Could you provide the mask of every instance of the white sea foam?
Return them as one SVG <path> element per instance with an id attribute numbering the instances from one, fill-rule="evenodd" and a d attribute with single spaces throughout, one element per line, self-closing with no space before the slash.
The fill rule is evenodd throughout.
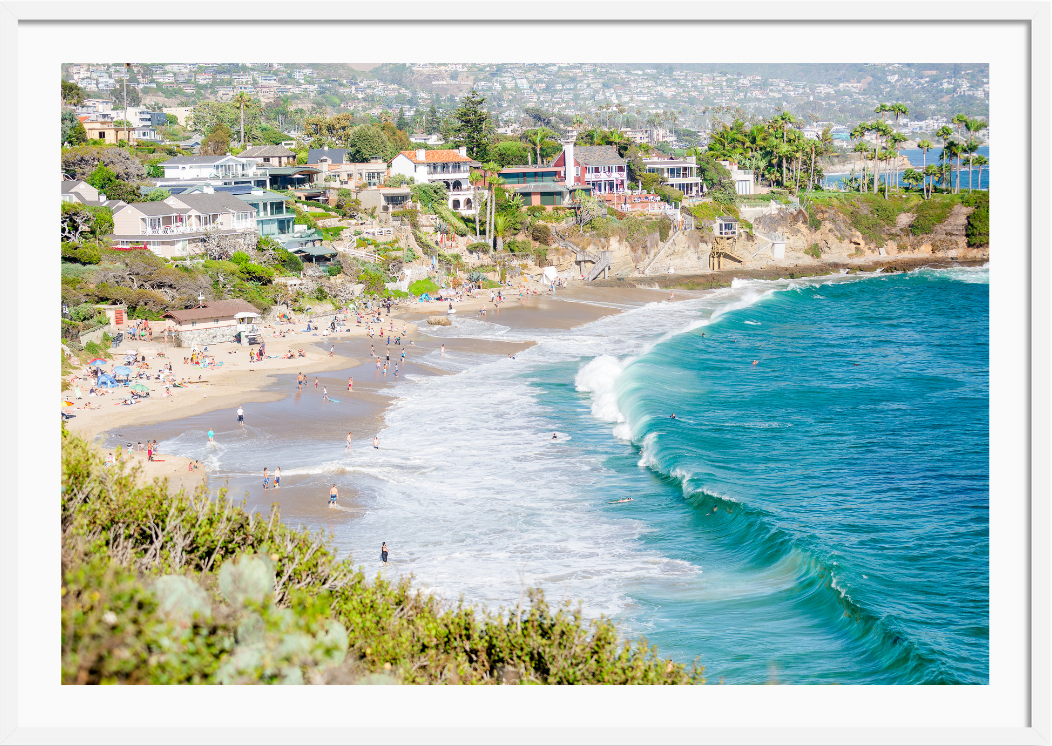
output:
<path id="1" fill-rule="evenodd" d="M 591 411 L 593 416 L 605 422 L 622 423 L 625 419 L 617 405 L 616 383 L 624 368 L 623 363 L 609 355 L 600 355 L 582 367 L 575 377 L 575 387 L 579 391 L 592 393 Z"/>

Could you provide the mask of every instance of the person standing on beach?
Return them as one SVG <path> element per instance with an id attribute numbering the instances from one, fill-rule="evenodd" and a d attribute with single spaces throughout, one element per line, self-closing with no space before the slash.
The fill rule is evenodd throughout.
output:
<path id="1" fill-rule="evenodd" d="M 244 415 L 243 408 L 239 405 L 237 412 L 238 423 L 243 425 L 244 421 Z"/>
<path id="2" fill-rule="evenodd" d="M 353 389 L 353 377 L 349 377 L 348 382 L 348 392 L 351 392 Z"/>
<path id="3" fill-rule="evenodd" d="M 381 559 L 384 565 L 386 566 L 388 558 L 388 550 L 386 546 L 386 542 L 382 542 L 381 553 Z"/>
<path id="4" fill-rule="evenodd" d="M 267 491 L 269 486 L 269 482 L 268 471 L 266 467 L 264 467 L 263 472 L 263 482 L 264 490 Z"/>
<path id="5" fill-rule="evenodd" d="M 351 450 L 352 446 L 352 432 L 348 431 L 346 440 L 347 444 L 346 448 L 347 450 Z"/>
<path id="6" fill-rule="evenodd" d="M 327 389 L 324 385 L 322 388 L 323 392 L 323 401 L 328 401 Z"/>
<path id="7" fill-rule="evenodd" d="M 214 433 L 212 429 L 209 429 L 208 434 L 208 439 L 210 444 L 214 444 Z"/>
<path id="8" fill-rule="evenodd" d="M 319 380 L 317 376 L 315 379 L 314 386 L 316 390 L 318 389 L 319 385 Z"/>
<path id="9" fill-rule="evenodd" d="M 274 483 L 274 488 L 276 489 L 280 487 L 281 470 L 280 467 L 277 467 L 275 472 Z"/>
<path id="10" fill-rule="evenodd" d="M 445 356 L 444 355 L 445 353 L 445 346 L 446 345 L 442 344 L 440 349 L 441 355 Z"/>
<path id="11" fill-rule="evenodd" d="M 329 502 L 329 507 L 335 507 L 338 496 L 338 492 L 335 482 L 330 489 Z"/>
<path id="12" fill-rule="evenodd" d="M 334 343 L 332 346 L 331 344 L 329 356 L 332 357 L 333 357 L 334 353 Z"/>
<path id="13" fill-rule="evenodd" d="M 379 448 L 378 441 L 378 436 L 374 435 L 373 444 L 374 449 L 378 449 Z"/>

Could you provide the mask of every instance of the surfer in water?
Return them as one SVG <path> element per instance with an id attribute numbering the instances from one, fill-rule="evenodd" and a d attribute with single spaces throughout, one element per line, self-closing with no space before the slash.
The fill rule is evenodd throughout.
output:
<path id="1" fill-rule="evenodd" d="M 674 413 L 670 415 L 670 419 L 676 420 L 676 415 Z"/>
<path id="2" fill-rule="evenodd" d="M 557 433 L 554 433 L 553 431 L 552 440 L 556 440 L 557 438 Z"/>
<path id="3" fill-rule="evenodd" d="M 386 566 L 388 558 L 388 550 L 386 546 L 386 542 L 382 542 L 381 553 L 381 559 L 384 565 Z"/>
<path id="4" fill-rule="evenodd" d="M 338 491 L 336 485 L 337 484 L 333 484 L 330 490 L 329 500 L 328 505 L 330 507 L 335 507 L 338 496 Z"/>

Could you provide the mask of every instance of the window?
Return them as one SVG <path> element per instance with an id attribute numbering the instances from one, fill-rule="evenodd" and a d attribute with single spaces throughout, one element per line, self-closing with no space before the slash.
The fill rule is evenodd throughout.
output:
<path id="1" fill-rule="evenodd" d="M 264 157 L 263 160 L 264 163 L 270 163 L 270 158 L 268 157 Z"/>
<path id="2" fill-rule="evenodd" d="M 98 135 L 98 138 L 101 139 L 105 139 L 105 133 L 104 131 L 100 131 Z"/>
<path id="3" fill-rule="evenodd" d="M 219 320 L 218 319 L 214 319 L 214 323 L 218 324 Z"/>
<path id="4" fill-rule="evenodd" d="M 578 166 L 576 167 L 575 168 L 575 176 L 580 177 L 581 173 L 581 170 L 579 166 Z"/>

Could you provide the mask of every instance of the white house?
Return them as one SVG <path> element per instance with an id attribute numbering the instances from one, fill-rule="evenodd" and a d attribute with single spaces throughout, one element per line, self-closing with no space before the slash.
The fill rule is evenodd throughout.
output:
<path id="1" fill-rule="evenodd" d="M 392 175 L 400 174 L 414 179 L 416 184 L 443 182 L 446 186 L 448 193 L 448 205 L 450 209 L 463 214 L 474 214 L 475 209 L 473 192 L 469 177 L 472 160 L 466 153 L 466 148 L 462 147 L 457 150 L 428 150 L 402 151 L 392 161 L 390 171 Z"/>
<path id="2" fill-rule="evenodd" d="M 164 170 L 164 178 L 182 180 L 207 179 L 225 179 L 251 176 L 256 167 L 255 159 L 243 159 L 228 154 L 220 156 L 180 156 L 174 157 L 160 164 Z"/>

